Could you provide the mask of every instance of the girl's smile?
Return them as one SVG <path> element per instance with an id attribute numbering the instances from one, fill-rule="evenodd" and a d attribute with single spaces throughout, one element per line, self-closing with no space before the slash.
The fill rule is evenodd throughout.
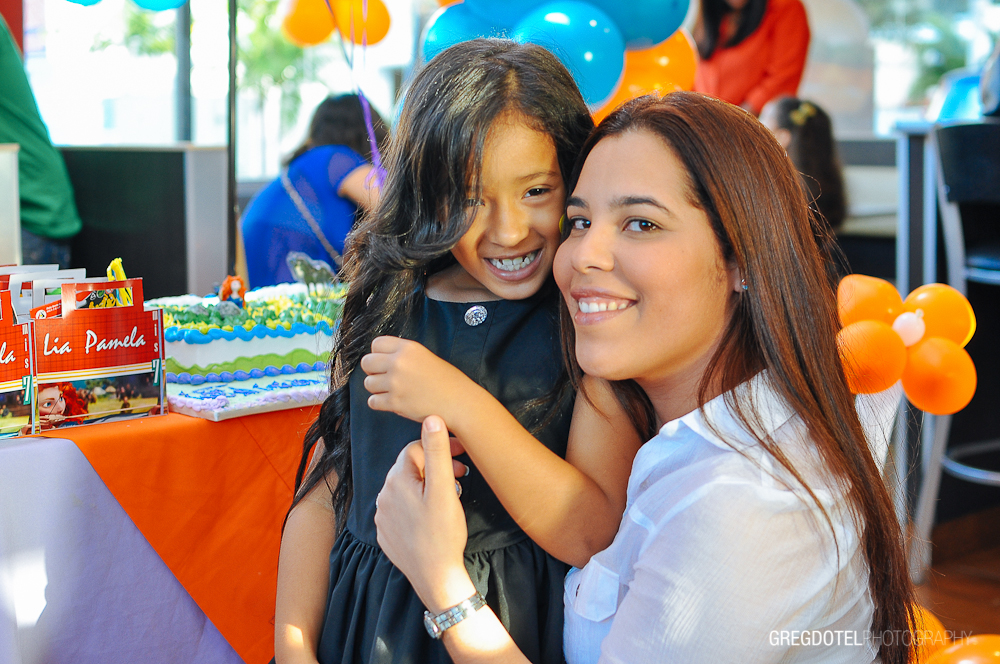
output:
<path id="1" fill-rule="evenodd" d="M 565 194 L 555 146 L 549 135 L 533 129 L 527 119 L 514 113 L 506 113 L 498 118 L 490 130 L 484 146 L 479 191 L 470 193 L 467 205 L 475 209 L 475 216 L 468 230 L 451 251 L 459 264 L 432 276 L 428 285 L 428 294 L 437 299 L 467 301 L 496 299 L 523 299 L 534 295 L 548 279 L 560 239 L 559 220 L 562 216 Z"/>

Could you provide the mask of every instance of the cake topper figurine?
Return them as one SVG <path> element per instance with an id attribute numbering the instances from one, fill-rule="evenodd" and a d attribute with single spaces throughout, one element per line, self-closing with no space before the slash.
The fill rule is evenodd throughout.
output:
<path id="1" fill-rule="evenodd" d="M 305 284 L 310 293 L 318 293 L 326 290 L 338 282 L 335 272 L 327 262 L 311 258 L 303 252 L 292 251 L 287 254 L 286 261 L 292 275 L 297 282 Z"/>
<path id="2" fill-rule="evenodd" d="M 243 280 L 240 277 L 231 275 L 226 277 L 220 288 L 219 295 L 220 302 L 229 301 L 242 308 L 246 291 L 246 287 Z"/>

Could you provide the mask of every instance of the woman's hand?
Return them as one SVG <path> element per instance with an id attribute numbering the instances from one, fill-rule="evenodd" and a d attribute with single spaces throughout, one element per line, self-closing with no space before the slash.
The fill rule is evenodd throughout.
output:
<path id="1" fill-rule="evenodd" d="M 421 441 L 410 444 L 402 451 L 388 474 L 383 488 L 378 497 L 375 519 L 378 544 L 389 558 L 408 578 L 420 598 L 431 612 L 439 613 L 470 597 L 475 590 L 464 564 L 464 551 L 468 535 L 464 511 L 456 490 L 456 476 L 464 475 L 464 469 L 452 459 L 451 444 L 443 420 L 433 414 L 424 420 Z"/>
<path id="2" fill-rule="evenodd" d="M 437 356 L 418 342 L 390 336 L 381 336 L 372 341 L 372 353 L 363 357 L 360 364 L 367 375 L 364 381 L 365 388 L 371 393 L 367 404 L 374 410 L 389 411 L 415 421 L 422 421 L 432 413 L 443 416 L 449 426 L 454 426 L 453 417 L 446 410 L 454 404 L 470 404 L 470 393 L 482 389 L 457 368 Z"/>

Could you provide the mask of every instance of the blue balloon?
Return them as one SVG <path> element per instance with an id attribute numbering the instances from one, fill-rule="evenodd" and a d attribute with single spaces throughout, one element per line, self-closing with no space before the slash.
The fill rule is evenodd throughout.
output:
<path id="1" fill-rule="evenodd" d="M 87 6 L 91 6 L 101 1 L 99 0 L 68 0 L 80 5 Z"/>
<path id="2" fill-rule="evenodd" d="M 425 27 L 421 41 L 421 52 L 426 63 L 442 51 L 458 43 L 481 37 L 502 36 L 502 29 L 497 28 L 474 13 L 463 3 L 439 9 L 432 15 Z"/>
<path id="3" fill-rule="evenodd" d="M 464 0 L 463 4 L 482 19 L 490 24 L 508 28 L 514 26 L 535 9 L 539 6 L 538 0 Z"/>
<path id="4" fill-rule="evenodd" d="M 144 9 L 155 11 L 159 11 L 172 9 L 176 9 L 185 4 L 189 0 L 134 0 L 135 4 Z"/>
<path id="5" fill-rule="evenodd" d="M 573 0 L 564 0 L 543 5 L 527 16 L 515 27 L 512 37 L 518 41 L 535 43 L 547 48 L 561 60 L 574 77 L 587 104 L 596 109 L 615 92 L 624 68 L 625 44 L 619 29 L 607 14 L 590 4 Z"/>
<path id="6" fill-rule="evenodd" d="M 622 33 L 628 49 L 633 50 L 647 49 L 668 39 L 682 24 L 688 12 L 690 0 L 589 0 L 592 4 L 606 12 L 614 21 Z"/>

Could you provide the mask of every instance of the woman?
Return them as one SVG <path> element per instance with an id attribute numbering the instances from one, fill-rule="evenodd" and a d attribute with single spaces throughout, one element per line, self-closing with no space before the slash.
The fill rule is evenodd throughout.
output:
<path id="1" fill-rule="evenodd" d="M 901 535 L 891 503 L 868 448 L 838 359 L 836 303 L 817 241 L 826 228 L 810 213 L 796 174 L 783 151 L 760 123 L 732 106 L 692 93 L 673 93 L 662 100 L 647 96 L 625 105 L 606 119 L 588 140 L 568 210 L 568 236 L 556 255 L 555 274 L 567 306 L 566 346 L 576 348 L 575 372 L 611 380 L 638 405 L 648 407 L 662 428 L 639 452 L 633 465 L 624 520 L 613 544 L 566 578 L 564 644 L 567 662 L 641 662 L 821 661 L 908 662 L 912 591 L 906 572 Z M 445 423 L 434 415 L 424 421 L 423 446 L 413 444 L 401 454 L 382 491 L 376 516 L 379 545 L 412 582 L 432 621 L 476 592 L 461 561 L 466 525 L 453 486 Z M 489 609 L 473 610 L 460 605 L 442 638 L 454 661 L 523 661 Z"/>
<path id="2" fill-rule="evenodd" d="M 311 121 L 308 139 L 289 158 L 280 177 L 265 188 L 252 200 L 241 220 L 241 229 L 246 255 L 250 286 L 255 288 L 293 280 L 287 261 L 289 252 L 300 252 L 328 264 L 335 270 L 339 269 L 346 235 L 352 228 L 359 209 L 370 209 L 378 199 L 378 185 L 372 173 L 372 148 L 361 100 L 353 93 L 325 99 L 317 108 Z M 380 150 L 385 148 L 388 134 L 382 119 L 372 109 L 371 117 L 375 140 Z"/>
<path id="3" fill-rule="evenodd" d="M 812 102 L 792 97 L 782 97 L 772 101 L 765 106 L 760 116 L 761 121 L 775 136 L 779 143 L 786 151 L 796 169 L 800 172 L 809 197 L 817 209 L 835 231 L 842 225 L 847 213 L 844 183 L 833 134 L 832 122 L 828 114 L 820 107 Z"/>
<path id="4" fill-rule="evenodd" d="M 772 98 L 784 95 L 794 96 L 801 81 L 810 39 L 810 33 L 806 13 L 800 0 L 701 0 L 701 10 L 693 33 L 698 49 L 699 59 L 693 89 L 743 107 L 757 115 Z"/>

